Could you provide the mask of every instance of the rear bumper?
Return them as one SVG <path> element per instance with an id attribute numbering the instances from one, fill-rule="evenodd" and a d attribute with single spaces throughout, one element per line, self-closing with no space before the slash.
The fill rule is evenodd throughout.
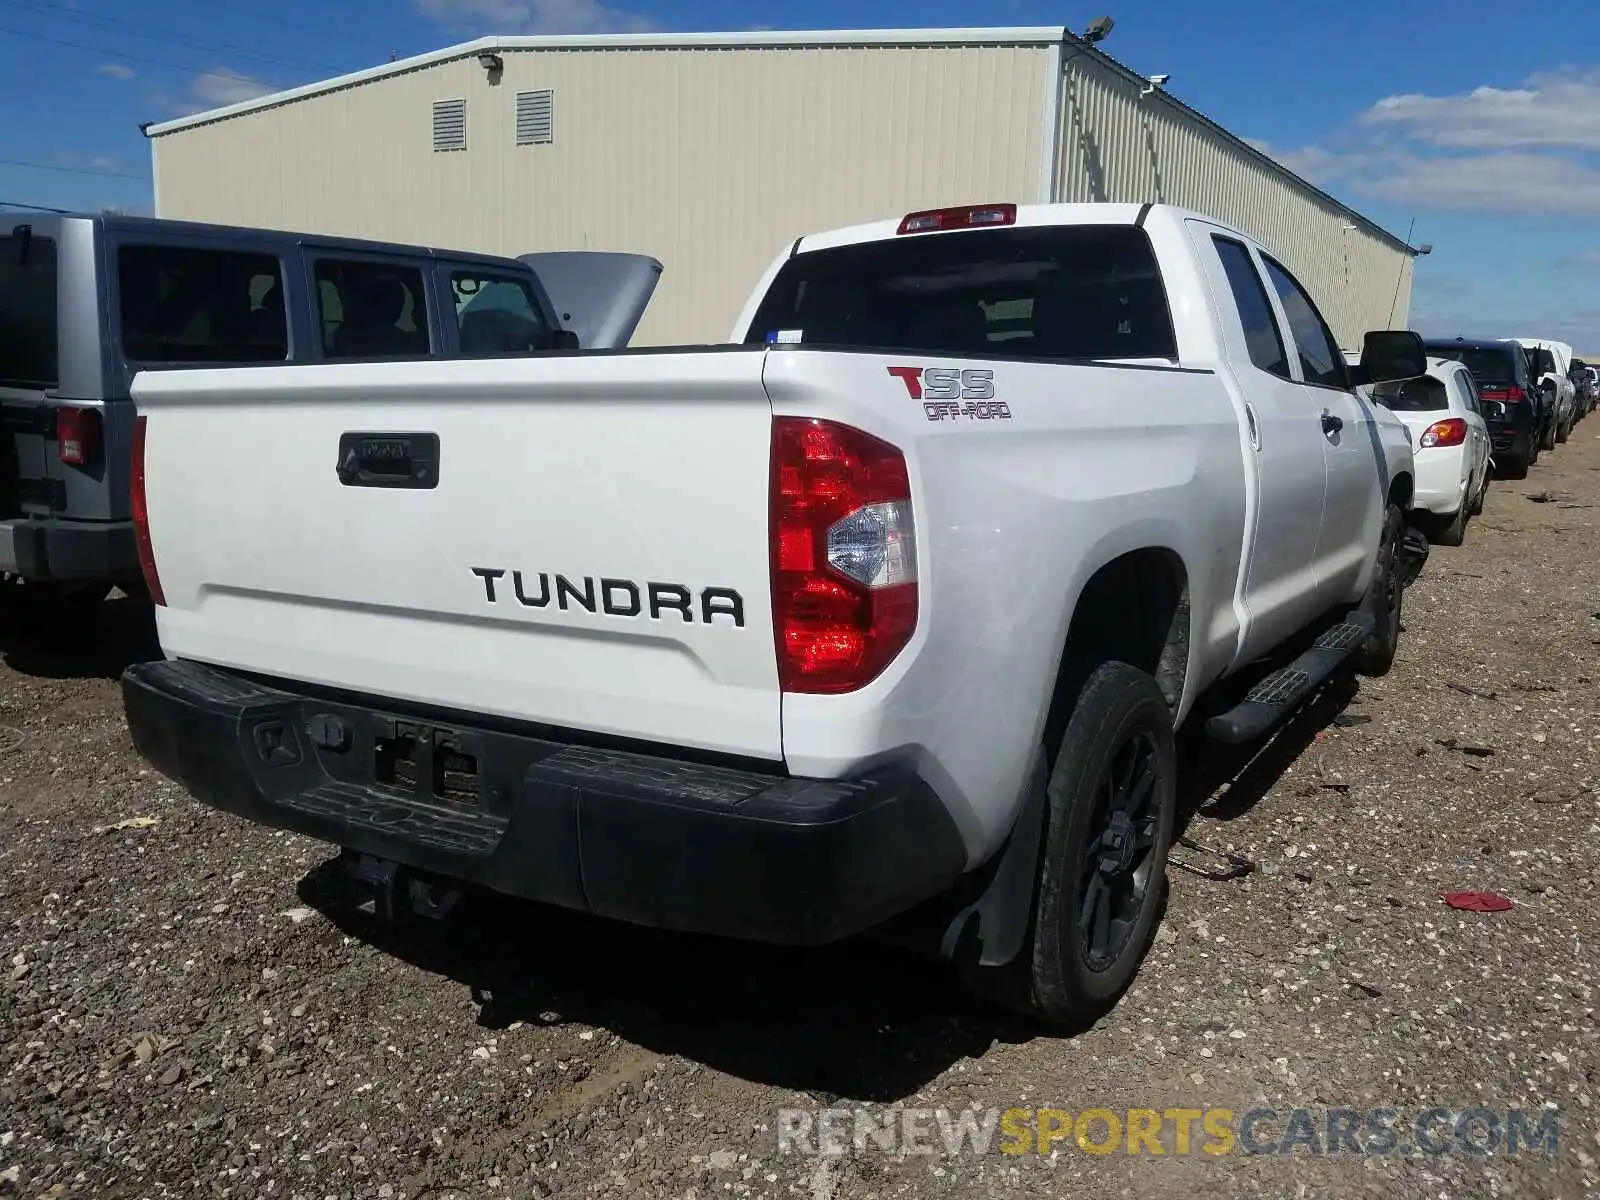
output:
<path id="1" fill-rule="evenodd" d="M 1490 428 L 1492 453 L 1499 460 L 1511 459 L 1518 460 L 1530 457 L 1533 439 L 1533 430 L 1531 424 L 1520 429 L 1512 427 Z"/>
<path id="2" fill-rule="evenodd" d="M 1417 450 L 1414 456 L 1414 484 L 1413 507 L 1440 516 L 1448 516 L 1457 512 L 1462 501 L 1466 451 L 1464 447 L 1452 446 Z"/>
<path id="3" fill-rule="evenodd" d="M 36 582 L 69 581 L 125 581 L 141 576 L 132 522 L 90 523 L 55 519 L 19 518 L 0 522 L 0 569 Z"/>
<path id="4" fill-rule="evenodd" d="M 230 813 L 496 891 L 645 925 L 789 944 L 823 944 L 868 929 L 948 887 L 965 868 L 966 852 L 952 819 L 927 784 L 902 767 L 880 769 L 848 781 L 815 781 L 567 743 L 535 735 L 440 723 L 268 687 L 229 672 L 182 661 L 136 664 L 121 679 L 128 725 L 140 754 L 207 804 Z M 477 795 L 466 802 L 445 802 L 374 781 L 380 742 L 419 725 L 475 756 Z"/>

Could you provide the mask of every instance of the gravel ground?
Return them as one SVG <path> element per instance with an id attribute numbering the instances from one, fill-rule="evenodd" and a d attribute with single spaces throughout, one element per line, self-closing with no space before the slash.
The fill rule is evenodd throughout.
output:
<path id="1" fill-rule="evenodd" d="M 0 1195 L 375 1197 L 1069 1195 L 1076 1197 L 1576 1197 L 1600 1195 L 1597 854 L 1600 430 L 1597 418 L 1522 481 L 1497 483 L 1462 549 L 1438 548 L 1407 602 L 1400 662 L 1387 679 L 1332 689 L 1252 761 L 1212 749 L 1189 754 L 1190 844 L 1174 851 L 1169 909 L 1145 969 L 1113 1015 L 1079 1038 L 1051 1038 L 982 1007 L 935 967 L 862 946 L 799 954 L 658 934 L 477 897 L 437 932 L 375 930 L 332 896 L 325 846 L 211 813 L 139 763 L 123 727 L 115 678 L 125 662 L 153 652 L 148 613 L 123 600 L 107 604 L 97 645 L 75 653 L 0 634 Z M 1427 1108 L 1559 1109 L 1557 1150 L 1471 1155 L 1411 1155 L 1195 1153 L 1141 1153 L 1088 1154 L 1070 1137 L 1045 1154 L 778 1154 L 778 1110 L 832 1106 L 893 1115 L 896 1108 L 1049 1108 L 1275 1110 L 1256 1140 L 1277 1141 L 1301 1107 L 1325 1133 L 1327 1109 L 1396 1109 L 1405 1124 Z M 1495 888 L 1515 901 L 1510 912 L 1455 912 L 1438 895 L 1456 888 Z"/>

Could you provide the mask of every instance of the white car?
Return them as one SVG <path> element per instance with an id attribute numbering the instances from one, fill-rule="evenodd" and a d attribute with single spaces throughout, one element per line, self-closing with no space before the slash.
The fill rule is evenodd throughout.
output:
<path id="1" fill-rule="evenodd" d="M 1371 387 L 1375 401 L 1396 413 L 1413 437 L 1415 478 L 1414 511 L 1427 523 L 1430 540 L 1450 546 L 1461 545 L 1469 517 L 1480 512 L 1491 474 L 1491 439 L 1479 405 L 1477 384 L 1468 368 L 1458 361 L 1429 357 L 1427 374 L 1416 378 L 1380 383 Z"/>
<path id="2" fill-rule="evenodd" d="M 1556 444 L 1567 440 L 1576 417 L 1577 389 L 1570 376 L 1574 355 L 1573 349 L 1569 344 L 1544 338 L 1526 337 L 1515 337 L 1510 339 L 1535 352 L 1536 368 L 1540 388 L 1552 387 L 1555 394 L 1555 414 L 1542 449 L 1553 450 Z"/>

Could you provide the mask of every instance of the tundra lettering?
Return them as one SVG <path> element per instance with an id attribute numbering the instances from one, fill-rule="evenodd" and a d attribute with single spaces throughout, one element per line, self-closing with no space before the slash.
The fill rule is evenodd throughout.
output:
<path id="1" fill-rule="evenodd" d="M 652 582 L 641 584 L 626 579 L 582 577 L 576 581 L 563 575 L 547 573 L 527 574 L 520 570 L 511 570 L 514 597 L 522 607 L 549 608 L 553 593 L 556 607 L 566 612 L 574 607 L 588 612 L 627 618 L 640 617 L 647 606 L 650 619 L 661 620 L 664 613 L 678 613 L 685 624 L 695 622 L 694 592 L 682 584 Z M 717 616 L 729 618 L 736 629 L 745 627 L 744 599 L 736 589 L 707 587 L 699 595 L 699 620 L 709 626 Z M 500 603 L 495 583 L 506 578 L 507 568 L 472 568 L 472 573 L 483 581 L 485 598 L 490 605 Z"/>

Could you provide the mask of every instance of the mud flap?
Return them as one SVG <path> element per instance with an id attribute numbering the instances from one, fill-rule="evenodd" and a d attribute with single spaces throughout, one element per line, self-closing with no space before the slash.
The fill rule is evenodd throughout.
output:
<path id="1" fill-rule="evenodd" d="M 1407 526 L 1398 552 L 1396 567 L 1401 588 L 1409 588 L 1419 576 L 1429 556 L 1430 545 L 1426 536 L 1414 527 Z"/>

